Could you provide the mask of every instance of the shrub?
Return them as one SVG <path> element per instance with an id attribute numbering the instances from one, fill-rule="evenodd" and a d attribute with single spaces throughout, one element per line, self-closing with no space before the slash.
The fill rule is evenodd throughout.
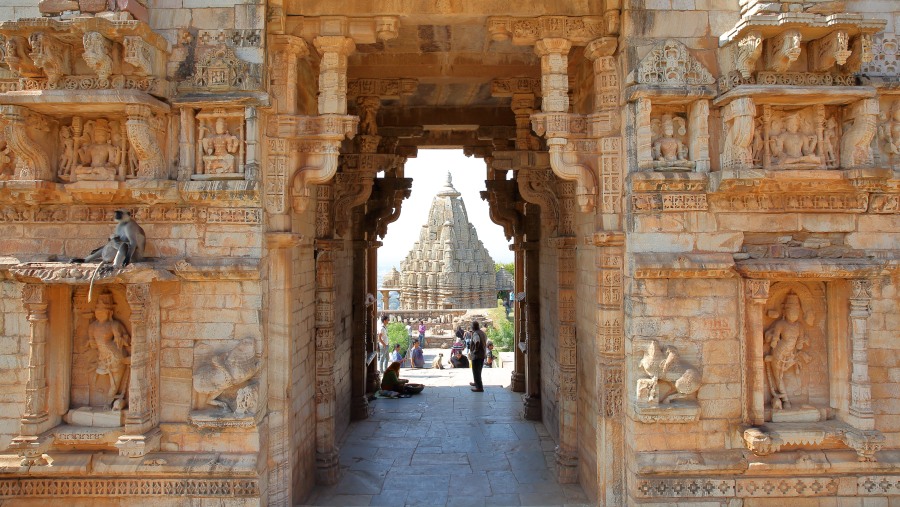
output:
<path id="1" fill-rule="evenodd" d="M 511 351 L 515 345 L 515 341 L 514 324 L 506 317 L 504 308 L 500 305 L 498 308 L 490 310 L 489 315 L 493 322 L 492 326 L 486 330 L 487 338 L 494 343 L 495 351 Z"/>
<path id="2" fill-rule="evenodd" d="M 393 350 L 394 346 L 398 344 L 401 346 L 401 354 L 405 355 L 407 349 L 409 345 L 408 336 L 409 336 L 405 324 L 401 322 L 392 322 L 388 324 L 388 335 L 390 347 L 390 350 Z"/>

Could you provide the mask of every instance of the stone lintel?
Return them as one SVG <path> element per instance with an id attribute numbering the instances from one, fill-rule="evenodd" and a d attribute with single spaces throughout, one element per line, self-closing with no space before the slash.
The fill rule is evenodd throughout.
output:
<path id="1" fill-rule="evenodd" d="M 729 278 L 738 276 L 734 269 L 735 262 L 730 253 L 708 253 L 704 254 L 692 253 L 634 253 L 631 268 L 631 274 L 634 278 L 647 279 L 674 278 Z"/>
<path id="2" fill-rule="evenodd" d="M 0 272 L 5 271 L 14 279 L 23 283 L 36 283 L 82 285 L 86 285 L 90 283 L 93 276 L 95 284 L 117 283 L 126 284 L 172 281 L 176 278 L 162 265 L 155 262 L 137 262 L 121 268 L 115 268 L 109 265 L 102 267 L 94 262 L 90 264 L 61 262 L 28 262 L 9 266 L 0 266 Z"/>
<path id="3" fill-rule="evenodd" d="M 583 46 L 600 37 L 610 34 L 616 30 L 610 30 L 609 21 L 602 16 L 543 16 L 528 18 L 505 16 L 488 17 L 487 28 L 492 40 L 498 42 L 510 40 L 516 45 L 533 45 L 540 39 L 555 38 L 567 39 L 574 45 Z"/>
<path id="4" fill-rule="evenodd" d="M 651 100 L 653 104 L 685 104 L 702 99 L 714 99 L 718 94 L 715 85 L 700 85 L 673 87 L 661 87 L 656 85 L 636 84 L 625 88 L 624 95 L 628 102 L 633 102 L 642 98 L 647 98 Z"/>
<path id="5" fill-rule="evenodd" d="M 871 278 L 885 275 L 900 268 L 900 259 L 873 259 L 869 258 L 853 259 L 829 259 L 816 258 L 812 259 L 749 259 L 736 262 L 734 268 L 742 277 L 757 279 L 782 280 L 787 278 L 802 279 L 822 279 L 820 280 L 859 278 Z"/>
<path id="6" fill-rule="evenodd" d="M 585 238 L 585 244 L 588 245 L 600 247 L 619 247 L 625 244 L 625 233 L 620 231 L 603 231 L 601 232 L 597 232 L 590 236 Z"/>
<path id="7" fill-rule="evenodd" d="M 147 93 L 141 91 L 127 90 L 40 90 L 14 91 L 0 94 L 0 104 L 24 106 L 36 112 L 52 116 L 87 115 L 125 114 L 127 106 L 147 106 L 156 114 L 165 114 L 170 111 L 170 106 Z"/>
<path id="8" fill-rule="evenodd" d="M 304 39 L 311 41 L 318 36 L 344 36 L 352 38 L 356 44 L 374 44 L 380 41 L 392 40 L 398 36 L 399 24 L 399 18 L 394 16 L 351 17 L 343 16 L 329 16 L 313 17 L 293 16 L 288 18 L 286 25 L 286 31 L 290 33 L 299 33 Z"/>
<path id="9" fill-rule="evenodd" d="M 269 94 L 264 92 L 242 91 L 231 91 L 227 92 L 197 92 L 183 93 L 172 98 L 171 102 L 173 106 L 181 108 L 190 107 L 196 108 L 229 107 L 244 107 L 248 106 L 265 107 L 269 107 L 271 103 Z"/>
<path id="10" fill-rule="evenodd" d="M 708 186 L 710 192 L 741 192 L 752 189 L 755 193 L 766 192 L 837 192 L 854 193 L 860 188 L 889 190 L 893 174 L 890 169 L 810 170 L 769 170 L 755 168 L 753 169 L 727 169 L 710 173 Z M 865 211 L 865 203 L 860 203 L 861 211 Z"/>
<path id="11" fill-rule="evenodd" d="M 789 85 L 741 85 L 714 99 L 713 106 L 722 107 L 739 98 L 752 98 L 755 105 L 771 104 L 776 105 L 806 106 L 813 105 L 846 105 L 862 99 L 873 98 L 877 95 L 875 88 L 870 86 L 809 86 L 797 87 Z"/>
<path id="12" fill-rule="evenodd" d="M 138 37 L 155 48 L 165 53 L 171 53 L 171 46 L 165 38 L 153 31 L 147 23 L 138 20 L 114 21 L 99 17 L 80 17 L 68 20 L 62 20 L 50 18 L 24 18 L 13 21 L 5 21 L 0 24 L 0 34 L 8 36 L 23 36 L 27 38 L 31 33 L 38 31 L 48 32 L 66 42 L 72 43 L 79 42 L 84 32 L 98 32 L 108 39 L 122 43 L 125 36 L 134 36 Z"/>
<path id="13" fill-rule="evenodd" d="M 218 259 L 208 258 L 188 258 L 177 261 L 171 270 L 179 279 L 191 281 L 232 280 L 259 280 L 261 267 L 259 259 L 245 258 L 222 258 Z M 274 240 L 267 233 L 266 238 L 270 249 Z M 292 244 L 297 244 L 303 239 L 298 235 L 291 235 L 298 237 Z"/>
<path id="14" fill-rule="evenodd" d="M 739 474 L 745 473 L 749 467 L 743 450 L 733 449 L 718 451 L 668 451 L 636 452 L 633 471 L 641 476 L 651 476 L 659 474 L 683 474 L 692 473 Z"/>

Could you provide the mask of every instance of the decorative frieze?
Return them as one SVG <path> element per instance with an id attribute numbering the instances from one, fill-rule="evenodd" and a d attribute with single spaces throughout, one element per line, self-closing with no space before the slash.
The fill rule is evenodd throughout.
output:
<path id="1" fill-rule="evenodd" d="M 242 60 L 235 52 L 232 47 L 224 43 L 205 45 L 201 43 L 196 50 L 195 62 L 191 76 L 185 81 L 179 84 L 179 91 L 202 91 L 213 92 L 236 91 L 249 91 L 258 90 L 261 86 L 261 72 L 260 65 Z"/>
<path id="2" fill-rule="evenodd" d="M 711 208 L 716 211 L 767 212 L 850 212 L 861 213 L 867 210 L 870 195 L 864 193 L 800 193 L 778 192 L 777 193 L 751 194 L 712 194 L 710 198 Z"/>
<path id="3" fill-rule="evenodd" d="M 0 479 L 0 498 L 51 498 L 63 496 L 68 497 L 142 497 L 154 496 L 165 497 L 177 496 L 225 498 L 251 498 L 260 496 L 258 479 L 242 478 L 217 478 L 213 479 L 180 477 L 174 478 L 123 478 L 80 478 L 76 479 L 54 478 L 32 478 Z"/>
<path id="4" fill-rule="evenodd" d="M 230 208 L 163 205 L 145 207 L 99 206 L 71 205 L 67 206 L 25 207 L 5 207 L 0 214 L 0 223 L 72 223 L 93 224 L 111 221 L 115 211 L 122 209 L 128 210 L 133 218 L 143 223 L 214 223 L 259 224 L 262 219 L 262 210 L 258 208 Z"/>
<path id="5" fill-rule="evenodd" d="M 715 83 L 715 79 L 707 69 L 692 56 L 684 44 L 674 39 L 658 42 L 654 47 L 641 61 L 636 71 L 637 83 L 642 84 L 669 87 L 682 87 L 711 85 Z"/>
<path id="6" fill-rule="evenodd" d="M 563 16 L 542 16 L 535 18 L 498 17 L 489 17 L 487 23 L 487 28 L 492 40 L 497 41 L 511 40 L 515 45 L 531 45 L 542 39 L 551 38 L 560 38 L 567 39 L 578 45 L 583 45 L 600 36 L 618 33 L 618 19 L 613 20 L 598 16 L 567 17 Z"/>
<path id="7" fill-rule="evenodd" d="M 648 194 L 631 194 L 633 212 L 687 211 L 704 211 L 708 209 L 707 194 L 688 194 L 666 193 Z"/>

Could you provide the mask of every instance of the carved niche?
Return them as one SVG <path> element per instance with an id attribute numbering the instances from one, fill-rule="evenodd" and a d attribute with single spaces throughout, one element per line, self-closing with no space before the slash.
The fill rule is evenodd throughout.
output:
<path id="1" fill-rule="evenodd" d="M 681 87 L 692 86 L 711 85 L 715 83 L 715 79 L 711 74 L 700 62 L 695 59 L 686 46 L 677 40 L 671 39 L 658 43 L 641 61 L 637 70 L 637 83 L 658 86 L 674 86 Z"/>
<path id="2" fill-rule="evenodd" d="M 208 40 L 200 40 L 196 50 L 196 62 L 191 76 L 179 85 L 180 90 L 211 91 L 209 92 L 258 90 L 261 85 L 261 70 L 260 65 L 247 62 L 238 57 L 233 48 L 226 43 L 222 37 L 214 43 Z"/>
<path id="3" fill-rule="evenodd" d="M 708 172 L 710 168 L 708 119 L 709 113 L 709 100 L 697 100 L 687 104 L 653 104 L 651 98 L 642 98 L 637 101 L 635 118 L 638 143 L 638 167 L 643 170 L 665 171 Z"/>
<path id="4" fill-rule="evenodd" d="M 877 152 L 881 161 L 889 167 L 896 169 L 900 169 L 900 99 L 886 100 L 882 102 L 881 114 L 878 126 L 878 136 L 877 140 L 878 150 Z"/>
<path id="5" fill-rule="evenodd" d="M 125 305 L 115 303 L 113 292 L 104 291 L 91 303 L 84 292 L 77 292 L 74 301 L 74 336 L 73 343 L 70 410 L 62 417 L 69 425 L 97 427 L 123 427 L 128 403 L 128 389 L 131 360 L 131 342 L 130 323 L 124 312 Z"/>
<path id="6" fill-rule="evenodd" d="M 201 180 L 230 179 L 244 179 L 245 157 L 245 113 L 244 108 L 218 108 L 210 110 L 203 110 L 196 114 L 197 126 L 196 169 L 192 179 Z"/>
<path id="7" fill-rule="evenodd" d="M 86 119 L 77 116 L 72 118 L 70 124 L 59 126 L 59 158 L 57 172 L 59 179 L 66 182 L 87 181 L 112 181 L 135 177 L 137 161 L 128 146 L 126 129 L 124 121 L 102 118 Z"/>

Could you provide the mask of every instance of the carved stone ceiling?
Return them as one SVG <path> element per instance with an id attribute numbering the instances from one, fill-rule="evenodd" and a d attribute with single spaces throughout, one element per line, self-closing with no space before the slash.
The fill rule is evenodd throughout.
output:
<path id="1" fill-rule="evenodd" d="M 397 129 L 426 127 L 424 134 L 414 139 L 401 139 L 401 145 L 448 146 L 470 139 L 466 145 L 485 145 L 491 143 L 475 133 L 473 127 L 515 127 L 509 97 L 492 97 L 491 82 L 497 78 L 524 77 L 540 79 L 540 62 L 532 46 L 516 46 L 510 41 L 492 41 L 487 26 L 488 17 L 510 15 L 510 3 L 506 0 L 397 0 L 379 1 L 354 1 L 354 16 L 364 17 L 402 12 L 413 14 L 399 15 L 399 34 L 395 39 L 371 44 L 357 44 L 356 51 L 349 58 L 348 79 L 373 78 L 411 78 L 419 81 L 414 94 L 383 100 L 378 116 L 379 126 Z M 515 3 L 515 15 L 525 17 L 553 14 L 574 16 L 590 14 L 592 1 L 583 0 L 570 2 L 546 1 L 527 1 Z M 333 0 L 311 1 L 286 1 L 288 32 L 297 25 L 300 16 L 309 17 L 335 15 Z M 429 125 L 452 131 L 454 126 L 461 126 L 454 134 L 432 132 Z"/>

